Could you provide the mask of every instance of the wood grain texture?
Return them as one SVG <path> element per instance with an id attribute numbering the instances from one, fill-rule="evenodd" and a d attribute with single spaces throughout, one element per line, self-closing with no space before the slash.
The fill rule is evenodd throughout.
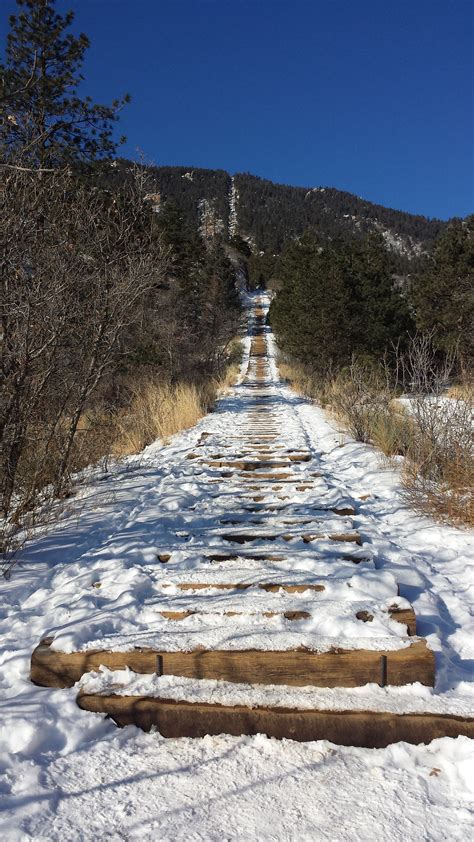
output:
<path id="1" fill-rule="evenodd" d="M 189 652 L 170 652 L 148 649 L 136 649 L 126 652 L 98 650 L 69 653 L 52 650 L 48 643 L 42 643 L 34 650 L 31 661 L 31 680 L 38 685 L 53 687 L 71 687 L 85 672 L 96 670 L 102 665 L 112 669 L 122 669 L 127 666 L 139 673 L 161 673 L 194 678 L 221 679 L 238 683 L 263 684 L 283 684 L 295 686 L 352 687 L 373 683 L 400 686 L 418 681 L 424 685 L 433 686 L 435 668 L 434 653 L 427 648 L 425 640 L 415 640 L 407 647 L 395 651 L 341 650 L 319 653 L 301 649 L 285 651 L 236 650 L 197 650 Z"/>
<path id="2" fill-rule="evenodd" d="M 277 593 L 280 589 L 290 593 L 302 593 L 306 591 L 323 592 L 325 589 L 324 585 L 312 584 L 266 583 L 225 583 L 221 582 L 203 583 L 198 583 L 191 582 L 187 583 L 179 583 L 176 587 L 180 590 L 200 590 L 204 589 L 229 590 L 246 590 L 253 587 L 272 593 Z"/>
<path id="3" fill-rule="evenodd" d="M 210 467 L 219 468 L 230 468 L 247 472 L 252 472 L 262 470 L 288 467 L 289 463 L 287 460 L 262 461 L 238 460 L 226 459 L 228 460 L 206 460 L 202 462 Z"/>
<path id="4" fill-rule="evenodd" d="M 134 724 L 146 731 L 155 725 L 164 737 L 202 737 L 208 734 L 255 735 L 261 733 L 280 739 L 287 738 L 299 741 L 327 740 L 340 745 L 379 748 L 401 741 L 417 744 L 426 743 L 441 737 L 474 736 L 474 719 L 438 714 L 401 714 L 367 711 L 331 711 L 309 710 L 301 711 L 283 708 L 228 706 L 142 697 L 128 697 L 79 694 L 77 702 L 81 709 L 108 714 L 120 726 Z"/>

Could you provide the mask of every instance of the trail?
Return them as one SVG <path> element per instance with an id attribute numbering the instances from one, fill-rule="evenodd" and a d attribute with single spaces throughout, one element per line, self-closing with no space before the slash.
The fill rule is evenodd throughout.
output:
<path id="1" fill-rule="evenodd" d="M 331 711 L 406 712 L 467 716 L 471 711 L 468 570 L 473 537 L 414 516 L 400 501 L 395 472 L 381 471 L 374 452 L 337 431 L 322 411 L 292 393 L 278 378 L 272 336 L 265 325 L 267 298 L 255 299 L 241 381 L 208 417 L 164 447 L 158 444 L 102 474 L 99 469 L 85 473 L 85 484 L 62 516 L 57 528 L 31 542 L 0 602 L 2 712 L 1 803 L 5 839 L 238 839 L 452 839 L 469 838 L 469 739 L 438 739 L 426 747 L 400 743 L 381 749 L 341 747 L 324 740 L 304 743 L 253 736 L 168 740 L 127 727 L 120 732 L 111 721 L 75 706 L 78 689 L 97 700 L 110 694 L 164 697 L 174 704 L 239 706 Z M 35 686 L 28 680 L 29 662 L 34 646 L 47 637 L 47 657 L 73 659 L 96 650 L 114 651 L 116 671 L 85 675 L 76 687 L 55 690 Z M 427 662 L 411 659 L 413 640 L 436 652 L 436 687 L 419 682 Z M 128 670 L 137 648 L 162 653 L 161 661 L 137 676 Z M 322 658 L 340 650 L 349 653 L 350 669 L 333 665 L 320 681 Z M 399 681 L 391 657 L 404 658 Z M 381 681 L 381 652 L 387 660 Z"/>

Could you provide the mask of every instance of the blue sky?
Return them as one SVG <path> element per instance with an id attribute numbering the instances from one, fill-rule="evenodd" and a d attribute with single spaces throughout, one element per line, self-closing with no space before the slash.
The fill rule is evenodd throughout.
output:
<path id="1" fill-rule="evenodd" d="M 154 164 L 175 164 L 250 172 L 283 183 L 307 186 L 334 186 L 398 209 L 444 218 L 474 211 L 472 171 L 472 9 L 469 0 L 218 0 L 58 0 L 58 9 L 74 8 L 76 15 L 75 28 L 85 31 L 92 43 L 85 66 L 86 88 L 97 100 L 106 102 L 128 90 L 134 100 L 123 112 L 119 129 L 129 137 L 121 153 L 134 158 L 139 147 Z M 0 34 L 4 42 L 7 13 L 16 9 L 13 0 L 0 0 Z"/>

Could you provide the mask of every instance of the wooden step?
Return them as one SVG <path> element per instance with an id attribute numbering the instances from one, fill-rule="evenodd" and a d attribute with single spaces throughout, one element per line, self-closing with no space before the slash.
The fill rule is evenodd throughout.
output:
<path id="1" fill-rule="evenodd" d="M 246 590 L 253 587 L 272 593 L 282 590 L 288 593 L 304 593 L 305 591 L 322 592 L 325 590 L 325 586 L 320 584 L 307 584 L 275 583 L 271 582 L 256 583 L 252 582 L 248 583 L 222 583 L 224 582 L 200 583 L 186 582 L 175 585 L 178 589 L 183 591 L 192 590 L 210 589 L 225 590 Z"/>
<path id="2" fill-rule="evenodd" d="M 192 737 L 199 738 L 208 735 L 230 734 L 235 736 L 265 734 L 269 737 L 302 741 L 326 740 L 338 745 L 372 748 L 382 748 L 399 741 L 415 744 L 424 743 L 443 737 L 455 738 L 461 735 L 474 738 L 474 719 L 451 715 L 427 713 L 398 713 L 360 710 L 356 711 L 298 710 L 281 707 L 252 707 L 179 701 L 172 699 L 137 696 L 121 696 L 78 693 L 77 702 L 80 709 L 107 714 L 120 726 L 133 724 L 146 731 L 155 725 L 162 736 L 170 738 Z"/>
<path id="3" fill-rule="evenodd" d="M 247 559 L 259 561 L 284 561 L 286 557 L 280 554 L 258 553 L 252 553 L 247 551 L 244 553 L 206 553 L 204 557 L 212 562 L 222 562 L 240 559 Z"/>
<path id="4" fill-rule="evenodd" d="M 314 541 L 327 539 L 336 542 L 344 542 L 355 543 L 360 546 L 362 545 L 362 539 L 358 532 L 348 533 L 337 533 L 330 534 L 324 533 L 298 534 L 277 532 L 279 533 L 239 532 L 234 533 L 220 533 L 219 536 L 224 541 L 241 544 L 258 541 L 267 541 L 284 540 L 288 542 L 294 540 L 302 539 L 304 543 L 313 543 Z"/>
<path id="5" fill-rule="evenodd" d="M 138 648 L 128 651 L 91 650 L 69 653 L 53 650 L 47 640 L 35 648 L 31 661 L 31 680 L 38 685 L 53 687 L 70 687 L 85 673 L 104 665 L 111 669 L 122 669 L 127 666 L 139 673 L 170 674 L 194 678 L 221 679 L 239 683 L 260 684 L 283 684 L 295 686 L 352 687 L 373 683 L 398 686 L 417 682 L 434 687 L 435 667 L 434 653 L 426 647 L 426 641 L 419 639 L 400 649 L 383 651 L 362 649 L 316 652 L 299 649 L 280 651 L 242 650 L 198 650 L 186 652 L 173 652 Z"/>
<path id="6" fill-rule="evenodd" d="M 292 481 L 301 483 L 303 477 L 299 477 L 293 473 L 289 472 L 263 472 L 257 475 L 252 471 L 242 471 L 239 475 L 240 477 L 253 480 L 252 482 L 258 481 L 260 482 L 269 481 L 273 482 L 278 481 L 288 481 L 290 477 Z"/>
<path id="7" fill-rule="evenodd" d="M 203 611 L 191 609 L 185 610 L 161 610 L 156 612 L 165 619 L 178 622 L 187 619 L 188 617 L 198 615 L 204 618 L 215 616 L 235 617 L 236 616 L 261 616 L 269 618 L 280 617 L 284 618 L 290 621 L 297 621 L 311 618 L 310 612 L 298 609 L 279 611 L 241 611 L 229 609 L 222 612 L 213 612 L 211 609 Z"/>
<path id="8" fill-rule="evenodd" d="M 328 535 L 329 540 L 336 542 L 350 542 L 355 543 L 359 546 L 362 546 L 362 538 L 358 532 L 353 532 L 351 533 L 334 533 Z M 306 543 L 311 543 L 314 541 L 321 540 L 326 536 L 316 533 L 314 534 L 308 534 L 303 536 L 303 541 Z"/>
<path id="9" fill-rule="evenodd" d="M 182 610 L 158 610 L 157 614 L 171 621 L 181 621 L 191 616 L 198 615 L 204 618 L 215 616 L 235 617 L 244 615 L 249 616 L 255 615 L 271 618 L 279 616 L 291 621 L 297 621 L 310 618 L 315 613 L 295 608 L 280 611 L 264 610 L 245 610 L 245 603 L 242 599 L 242 610 L 228 609 L 221 611 L 213 611 L 211 606 L 202 610 L 190 607 Z M 394 620 L 406 626 L 408 635 L 412 636 L 416 634 L 416 618 L 413 608 L 407 609 L 395 608 L 387 611 Z M 271 583 L 257 586 L 268 593 L 276 593 L 281 589 L 289 593 L 299 593 L 310 590 L 317 591 L 325 590 L 320 586 L 282 586 L 278 584 L 273 585 Z M 368 610 L 360 610 L 354 615 L 362 622 L 372 622 L 375 616 Z M 323 613 L 326 606 L 323 602 L 319 609 Z"/>
<path id="10" fill-rule="evenodd" d="M 227 458 L 226 460 L 213 460 L 205 461 L 204 464 L 214 468 L 226 468 L 249 472 L 279 468 L 289 467 L 289 462 L 284 460 L 278 461 L 273 461 L 239 460 L 232 460 Z"/>

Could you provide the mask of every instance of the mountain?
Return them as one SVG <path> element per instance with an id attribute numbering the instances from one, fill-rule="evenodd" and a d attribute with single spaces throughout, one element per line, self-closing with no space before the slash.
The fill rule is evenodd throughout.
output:
<path id="1" fill-rule="evenodd" d="M 300 236 L 310 228 L 323 243 L 329 239 L 359 237 L 375 231 L 382 235 L 389 250 L 395 254 L 401 269 L 405 268 L 425 251 L 429 251 L 434 241 L 446 227 L 446 222 L 389 208 L 373 203 L 347 192 L 328 187 L 304 188 L 278 184 L 247 173 L 238 173 L 232 176 L 224 170 L 164 166 L 147 168 L 150 181 L 150 197 L 155 203 L 156 211 L 164 200 L 171 200 L 177 204 L 189 225 L 199 228 L 204 237 L 209 238 L 217 234 L 226 239 L 238 236 L 247 241 L 254 253 L 279 254 L 287 240 Z M 107 180 L 123 179 L 132 165 L 129 161 L 119 159 L 108 164 Z"/>

